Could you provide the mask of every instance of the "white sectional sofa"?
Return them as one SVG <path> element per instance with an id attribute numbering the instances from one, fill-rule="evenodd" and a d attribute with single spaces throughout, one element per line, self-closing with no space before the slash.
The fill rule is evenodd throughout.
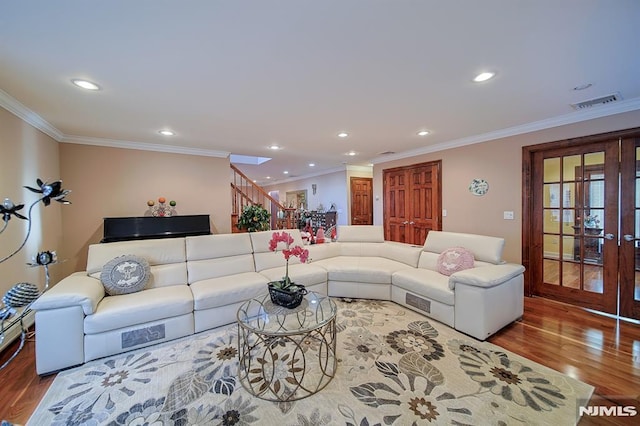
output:
<path id="1" fill-rule="evenodd" d="M 40 297 L 32 306 L 36 313 L 36 362 L 38 374 L 46 374 L 99 358 L 178 338 L 236 321 L 236 311 L 242 302 L 266 292 L 267 283 L 283 278 L 286 263 L 282 253 L 268 251 L 273 230 L 255 233 L 207 235 L 194 237 L 117 242 L 91 245 L 88 252 L 87 269 L 65 278 Z M 289 274 L 292 280 L 306 286 L 309 290 L 338 297 L 390 300 L 422 313 L 481 340 L 523 315 L 523 266 L 502 262 L 503 239 L 467 234 L 431 231 L 423 247 L 384 241 L 382 226 L 341 226 L 338 230 L 339 242 L 308 246 L 311 260 L 303 265 L 295 258 L 290 259 Z M 143 290 L 135 293 L 108 296 L 100 280 L 101 270 L 110 260 L 123 255 L 135 255 L 146 259 L 150 266 L 151 278 Z M 476 259 L 473 267 L 447 276 L 437 273 L 437 260 L 441 252 L 450 247 L 464 247 L 470 250 Z M 297 244 L 303 245 L 299 230 L 289 230 Z"/>

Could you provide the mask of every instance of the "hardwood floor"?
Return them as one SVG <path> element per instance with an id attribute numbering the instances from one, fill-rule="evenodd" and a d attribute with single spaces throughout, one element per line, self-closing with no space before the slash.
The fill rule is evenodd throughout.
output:
<path id="1" fill-rule="evenodd" d="M 621 417 L 583 417 L 579 425 L 613 425 L 640 424 L 640 324 L 622 321 L 585 310 L 581 308 L 541 298 L 525 298 L 525 312 L 522 320 L 510 325 L 489 339 L 493 343 L 553 369 L 595 386 L 595 392 L 591 404 L 611 406 L 615 404 L 634 405 L 639 413 L 633 419 Z M 0 372 L 0 418 L 18 424 L 25 424 L 56 375 L 40 377 L 35 373 L 34 342 L 30 339 L 15 360 Z M 18 340 L 0 355 L 0 366 L 11 355 L 17 346 Z"/>

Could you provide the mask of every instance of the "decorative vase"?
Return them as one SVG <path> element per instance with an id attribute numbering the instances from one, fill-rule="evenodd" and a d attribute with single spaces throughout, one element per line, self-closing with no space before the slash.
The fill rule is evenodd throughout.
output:
<path id="1" fill-rule="evenodd" d="M 308 292 L 303 285 L 297 285 L 295 290 L 282 289 L 277 287 L 272 283 L 268 283 L 269 294 L 272 302 L 276 305 L 291 309 L 299 306 L 302 302 L 303 298 Z"/>
<path id="2" fill-rule="evenodd" d="M 591 236 L 598 235 L 602 232 L 603 228 L 593 227 L 585 227 L 585 234 Z"/>

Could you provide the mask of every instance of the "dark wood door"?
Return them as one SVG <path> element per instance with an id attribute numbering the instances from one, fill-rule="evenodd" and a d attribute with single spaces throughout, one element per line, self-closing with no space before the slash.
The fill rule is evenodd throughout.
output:
<path id="1" fill-rule="evenodd" d="M 351 203 L 351 225 L 373 225 L 373 203 L 372 178 L 352 177 L 350 179 Z"/>
<path id="2" fill-rule="evenodd" d="M 629 318 L 640 319 L 640 137 L 636 138 L 623 139 L 621 147 L 621 194 L 620 205 L 622 210 L 620 229 L 620 315 Z"/>
<path id="3" fill-rule="evenodd" d="M 531 293 L 604 312 L 632 318 L 640 319 L 640 257 L 637 253 L 640 246 L 640 138 L 602 137 L 569 142 L 531 153 L 531 192 L 531 213 L 524 243 L 523 260 L 528 268 Z"/>
<path id="4" fill-rule="evenodd" d="M 433 229 L 441 230 L 441 161 L 437 161 L 404 167 L 383 170 L 384 214 L 384 228 L 386 240 L 420 245 L 424 244 L 428 232 Z"/>

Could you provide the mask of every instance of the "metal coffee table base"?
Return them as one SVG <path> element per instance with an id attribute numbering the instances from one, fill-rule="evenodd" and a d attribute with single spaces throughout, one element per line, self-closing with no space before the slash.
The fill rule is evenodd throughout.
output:
<path id="1" fill-rule="evenodd" d="M 238 376 L 244 388 L 253 395 L 262 399 L 279 402 L 299 400 L 315 394 L 326 386 L 334 377 L 337 363 L 335 316 L 323 326 L 305 332 L 273 335 L 261 333 L 238 324 L 239 367 Z"/>

